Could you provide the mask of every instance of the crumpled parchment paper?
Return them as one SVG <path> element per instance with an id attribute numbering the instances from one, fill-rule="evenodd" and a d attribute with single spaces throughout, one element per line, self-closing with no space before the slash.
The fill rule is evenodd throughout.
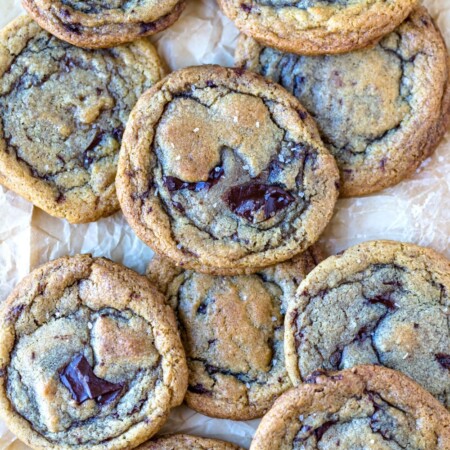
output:
<path id="1" fill-rule="evenodd" d="M 322 238 L 322 243 L 331 254 L 356 243 L 372 239 L 393 239 L 430 246 L 450 257 L 450 133 L 432 157 L 425 161 L 412 178 L 378 194 L 360 198 L 339 200 L 334 218 Z M 4 300 L 16 283 L 33 268 L 49 260 L 63 255 L 89 252 L 96 256 L 105 256 L 143 273 L 153 253 L 137 239 L 120 213 L 92 224 L 76 225 L 51 217 L 13 193 L 0 187 L 0 301 Z M 221 14 L 215 0 L 190 0 L 187 9 L 176 24 L 153 39 L 161 55 L 172 70 L 191 65 L 210 63 L 232 65 L 235 43 L 238 33 L 233 24 Z M 162 432 L 183 432 L 220 438 L 248 447 L 253 433 L 259 421 L 237 422 L 207 418 L 185 407 L 178 407 L 172 413 Z M 450 0 L 424 0 L 440 27 L 450 48 Z M 0 28 L 21 13 L 19 0 L 0 0 Z M 0 450 L 21 450 L 27 449 L 0 421 Z"/>

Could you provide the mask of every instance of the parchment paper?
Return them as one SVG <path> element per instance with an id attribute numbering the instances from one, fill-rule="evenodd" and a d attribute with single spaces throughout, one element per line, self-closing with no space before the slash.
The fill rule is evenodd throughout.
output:
<path id="1" fill-rule="evenodd" d="M 427 160 L 412 178 L 376 195 L 354 199 L 339 200 L 334 218 L 324 234 L 322 241 L 328 252 L 333 253 L 365 240 L 387 238 L 430 246 L 450 257 L 450 206 L 449 202 L 450 180 L 450 134 L 446 138 L 433 156 Z M 136 238 L 120 213 L 96 223 L 84 225 L 70 225 L 66 222 L 49 216 L 16 195 L 0 187 L 0 301 L 4 300 L 14 285 L 35 266 L 62 255 L 89 252 L 97 256 L 105 256 L 143 273 L 153 253 Z M 221 14 L 214 0 L 190 0 L 189 5 L 179 21 L 173 26 L 153 39 L 160 53 L 173 70 L 190 65 L 209 63 L 232 65 L 235 42 L 238 32 L 232 23 Z M 253 433 L 259 421 L 237 422 L 207 418 L 185 407 L 174 410 L 163 431 L 184 432 L 226 439 L 248 448 Z M 425 0 L 424 4 L 431 10 L 450 47 L 450 0 Z M 0 0 L 0 28 L 22 12 L 18 0 Z M 0 421 L 0 450 L 22 450 L 28 448 L 14 437 Z"/>

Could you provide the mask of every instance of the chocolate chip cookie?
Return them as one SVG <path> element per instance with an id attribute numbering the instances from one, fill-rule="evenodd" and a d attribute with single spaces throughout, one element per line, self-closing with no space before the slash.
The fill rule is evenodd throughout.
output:
<path id="1" fill-rule="evenodd" d="M 448 54 L 441 35 L 425 8 L 418 8 L 397 29 L 371 48 L 343 55 L 310 57 L 284 53 L 270 48 L 264 48 L 251 38 L 241 36 L 236 53 L 236 65 L 258 72 L 282 85 L 297 97 L 317 121 L 322 138 L 337 161 L 341 173 L 343 197 L 372 193 L 397 183 L 415 171 L 419 164 L 430 155 L 449 126 L 450 112 L 450 100 Z"/>
<path id="2" fill-rule="evenodd" d="M 435 450 L 447 450 L 450 446 L 450 414 L 427 392 L 407 377 L 398 372 L 382 367 L 368 365 L 333 373 L 315 374 L 308 379 L 306 383 L 286 393 L 278 399 L 274 406 L 263 419 L 258 428 L 249 450 L 288 450 L 313 449 L 330 450 L 382 449 Z"/>
<path id="3" fill-rule="evenodd" d="M 161 437 L 140 446 L 137 450 L 240 450 L 240 448 L 230 443 L 219 440 L 205 438 L 183 434 L 177 434 L 173 435 Z"/>
<path id="4" fill-rule="evenodd" d="M 185 400 L 192 409 L 209 416 L 237 420 L 248 420 L 262 416 L 271 406 L 276 398 L 292 386 L 285 368 L 283 344 L 284 334 L 284 317 L 288 299 L 292 297 L 300 282 L 316 264 L 318 256 L 316 248 L 298 256 L 294 260 L 271 267 L 252 275 L 230 276 L 226 277 L 202 274 L 177 268 L 165 259 L 156 258 L 149 263 L 148 274 L 150 279 L 166 296 L 168 302 L 176 312 L 188 361 L 189 375 L 189 385 Z"/>
<path id="5" fill-rule="evenodd" d="M 72 46 L 50 35 L 29 18 L 21 16 L 0 32 L 0 183 L 19 194 L 54 216 L 65 218 L 73 223 L 93 221 L 115 212 L 119 207 L 114 184 L 119 150 L 123 132 L 129 113 L 142 92 L 160 79 L 163 73 L 159 59 L 153 46 L 144 39 L 129 45 L 105 50 L 87 50 Z"/>
<path id="6" fill-rule="evenodd" d="M 45 29 L 59 38 L 74 45 L 87 48 L 101 48 L 110 47 L 133 41 L 140 38 L 154 34 L 165 29 L 171 25 L 179 18 L 186 4 L 186 0 L 141 0 L 137 1 L 117 0 L 87 0 L 22 0 L 22 4 L 31 16 Z"/>
<path id="7" fill-rule="evenodd" d="M 302 283 L 295 299 L 290 303 L 286 319 L 285 351 L 287 368 L 292 381 L 297 384 L 316 369 L 332 370 L 349 368 L 359 364 L 380 364 L 404 372 L 430 392 L 448 408 L 450 407 L 450 333 L 449 322 L 450 262 L 433 250 L 409 244 L 385 241 L 375 241 L 361 244 L 349 249 L 342 254 L 325 259 Z"/>
<path id="8" fill-rule="evenodd" d="M 302 252 L 316 241 L 331 217 L 339 189 L 339 176 L 334 159 L 322 144 L 313 121 L 297 100 L 281 87 L 252 72 L 215 66 L 200 66 L 174 72 L 143 95 L 134 109 L 127 125 L 120 154 L 117 182 L 119 200 L 125 216 L 137 235 L 154 250 L 186 268 L 212 273 L 223 270 L 241 271 L 254 270 L 286 260 Z"/>
<path id="9" fill-rule="evenodd" d="M 35 449 L 82 449 L 97 450 L 134 448 L 154 435 L 164 423 L 171 408 L 182 402 L 187 387 L 187 370 L 185 356 L 176 327 L 175 317 L 170 307 L 165 305 L 163 296 L 144 277 L 106 259 L 94 259 L 87 254 L 55 260 L 35 270 L 17 286 L 0 311 L 0 416 L 19 438 Z"/>
<path id="10" fill-rule="evenodd" d="M 394 0 L 390 1 L 380 0 L 219 0 L 219 4 L 223 12 L 232 20 L 241 31 L 264 44 L 281 50 L 304 55 L 334 54 L 348 52 L 368 46 L 392 31 L 405 19 L 419 0 Z"/>

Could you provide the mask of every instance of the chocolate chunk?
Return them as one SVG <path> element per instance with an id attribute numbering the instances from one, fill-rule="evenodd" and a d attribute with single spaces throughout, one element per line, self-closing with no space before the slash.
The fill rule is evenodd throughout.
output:
<path id="1" fill-rule="evenodd" d="M 242 10 L 246 12 L 246 13 L 250 13 L 252 10 L 252 6 L 250 5 L 245 4 L 241 4 L 240 6 Z"/>
<path id="2" fill-rule="evenodd" d="M 445 369 L 449 369 L 450 371 L 450 356 L 449 354 L 439 353 L 435 355 L 435 356 L 437 360 Z"/>
<path id="3" fill-rule="evenodd" d="M 183 213 L 185 212 L 185 210 L 182 204 L 178 202 L 174 201 L 172 201 L 173 206 L 179 211 Z"/>
<path id="4" fill-rule="evenodd" d="M 342 356 L 342 352 L 341 350 L 337 350 L 330 356 L 329 361 L 329 363 L 334 367 L 339 367 Z"/>
<path id="5" fill-rule="evenodd" d="M 24 303 L 19 305 L 15 306 L 8 311 L 7 316 L 8 317 L 6 317 L 8 321 L 13 321 L 13 322 L 17 321 L 18 318 L 24 309 L 25 307 Z"/>
<path id="6" fill-rule="evenodd" d="M 374 304 L 380 303 L 384 305 L 386 307 L 390 309 L 396 309 L 396 306 L 394 301 L 390 298 L 390 294 L 386 295 L 387 294 L 383 294 L 379 295 L 369 299 L 369 303 Z"/>
<path id="7" fill-rule="evenodd" d="M 116 399 L 122 390 L 123 385 L 114 383 L 98 378 L 93 371 L 87 360 L 82 353 L 75 356 L 69 364 L 60 371 L 60 380 L 71 393 L 73 398 L 78 403 L 82 403 L 88 399 L 95 399 L 98 404 L 104 405 Z"/>
<path id="8" fill-rule="evenodd" d="M 327 422 L 326 422 L 316 429 L 314 431 L 315 436 L 316 434 L 317 441 L 320 441 L 325 433 L 326 433 L 328 429 L 336 423 L 336 421 L 329 421 Z"/>
<path id="9" fill-rule="evenodd" d="M 154 22 L 147 23 L 143 22 L 141 22 L 140 25 L 140 34 L 144 34 L 148 32 L 154 31 L 156 27 L 156 23 Z"/>
<path id="10" fill-rule="evenodd" d="M 198 192 L 202 190 L 208 190 L 217 183 L 224 174 L 224 170 L 221 166 L 217 166 L 210 172 L 207 181 L 191 182 L 186 182 L 178 178 L 170 176 L 163 176 L 163 182 L 164 184 L 170 192 L 186 189 L 193 191 Z"/>
<path id="11" fill-rule="evenodd" d="M 187 389 L 191 392 L 198 394 L 207 394 L 211 392 L 205 388 L 202 384 L 198 384 L 196 385 L 187 387 L 189 388 Z"/>
<path id="12" fill-rule="evenodd" d="M 252 221 L 255 214 L 263 208 L 265 221 L 273 216 L 279 211 L 287 207 L 294 201 L 294 197 L 289 193 L 281 188 L 276 186 L 271 186 L 259 183 L 252 183 L 233 187 L 227 193 L 225 199 L 230 209 L 237 215 L 243 217 L 249 221 Z"/>

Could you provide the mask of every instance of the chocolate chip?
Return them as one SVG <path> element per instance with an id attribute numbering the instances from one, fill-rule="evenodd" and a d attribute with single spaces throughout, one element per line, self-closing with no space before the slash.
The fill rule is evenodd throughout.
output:
<path id="1" fill-rule="evenodd" d="M 198 394 L 207 394 L 211 392 L 205 388 L 202 384 L 196 384 L 198 385 L 190 386 L 188 387 L 188 391 Z"/>
<path id="2" fill-rule="evenodd" d="M 246 12 L 246 13 L 250 13 L 252 10 L 252 6 L 250 5 L 245 4 L 241 4 L 240 6 L 242 10 Z"/>
<path id="3" fill-rule="evenodd" d="M 224 170 L 222 166 L 218 166 L 210 171 L 207 181 L 191 182 L 187 182 L 180 179 L 176 177 L 168 176 L 163 176 L 163 182 L 164 184 L 170 192 L 186 189 L 193 191 L 198 192 L 202 190 L 208 190 L 217 183 L 221 179 L 224 174 Z"/>
<path id="4" fill-rule="evenodd" d="M 450 356 L 449 354 L 439 353 L 435 355 L 435 356 L 438 362 L 446 369 L 450 370 Z"/>
<path id="5" fill-rule="evenodd" d="M 301 110 L 297 110 L 299 117 L 303 120 L 304 120 L 308 117 L 308 113 L 305 111 Z"/>
<path id="6" fill-rule="evenodd" d="M 63 203 L 66 201 L 66 197 L 63 193 L 59 193 L 57 197 L 56 196 L 56 201 L 58 204 Z"/>
<path id="7" fill-rule="evenodd" d="M 74 400 L 78 403 L 82 403 L 88 399 L 94 399 L 99 405 L 104 405 L 116 399 L 123 389 L 123 385 L 114 383 L 98 378 L 93 371 L 87 360 L 83 354 L 79 354 L 74 357 L 69 364 L 62 369 L 59 374 L 62 383 L 71 393 Z"/>
<path id="8" fill-rule="evenodd" d="M 23 310 L 24 310 L 25 306 L 26 305 L 23 304 L 15 306 L 9 311 L 8 312 L 6 317 L 7 321 L 11 321 L 13 322 L 17 321 L 18 318 Z"/>
<path id="9" fill-rule="evenodd" d="M 334 367 L 339 367 L 340 362 L 342 357 L 342 352 L 341 350 L 337 350 L 330 356 L 329 361 L 329 363 Z"/>
<path id="10" fill-rule="evenodd" d="M 385 166 L 387 161 L 387 157 L 383 157 L 380 161 L 380 167 L 383 172 L 385 171 Z"/>
<path id="11" fill-rule="evenodd" d="M 379 295 L 369 299 L 370 304 L 375 304 L 379 303 L 390 309 L 396 309 L 396 305 L 394 301 L 390 298 L 390 294 L 389 293 L 386 297 L 386 294 L 383 294 Z"/>
<path id="12" fill-rule="evenodd" d="M 316 384 L 317 380 L 318 377 L 322 376 L 326 376 L 326 372 L 323 370 L 319 369 L 314 371 L 304 379 L 305 383 L 310 384 Z"/>
<path id="13" fill-rule="evenodd" d="M 198 314 L 202 314 L 202 315 L 206 314 L 207 310 L 207 304 L 204 303 L 202 304 L 198 307 L 197 312 Z"/>
<path id="14" fill-rule="evenodd" d="M 329 430 L 328 429 L 336 423 L 336 421 L 329 421 L 327 422 L 326 422 L 316 429 L 314 431 L 315 436 L 316 434 L 317 441 L 320 441 L 325 433 Z"/>
<path id="15" fill-rule="evenodd" d="M 294 201 L 294 197 L 289 193 L 280 187 L 267 185 L 259 183 L 251 183 L 233 187 L 225 194 L 225 200 L 231 210 L 237 215 L 243 217 L 249 221 L 252 221 L 254 216 L 259 210 L 263 209 L 264 213 L 264 219 L 266 220 L 273 216 L 279 211 L 290 205 Z"/>
<path id="16" fill-rule="evenodd" d="M 174 201 L 172 201 L 173 206 L 178 210 L 183 213 L 185 212 L 185 210 L 182 204 L 178 202 Z"/>
<path id="17" fill-rule="evenodd" d="M 156 25 L 155 22 L 145 23 L 146 22 L 141 22 L 140 25 L 140 34 L 144 34 L 155 30 Z"/>
<path id="18" fill-rule="evenodd" d="M 81 30 L 79 25 L 62 22 L 62 25 L 66 30 L 70 32 L 78 35 L 81 34 Z"/>

